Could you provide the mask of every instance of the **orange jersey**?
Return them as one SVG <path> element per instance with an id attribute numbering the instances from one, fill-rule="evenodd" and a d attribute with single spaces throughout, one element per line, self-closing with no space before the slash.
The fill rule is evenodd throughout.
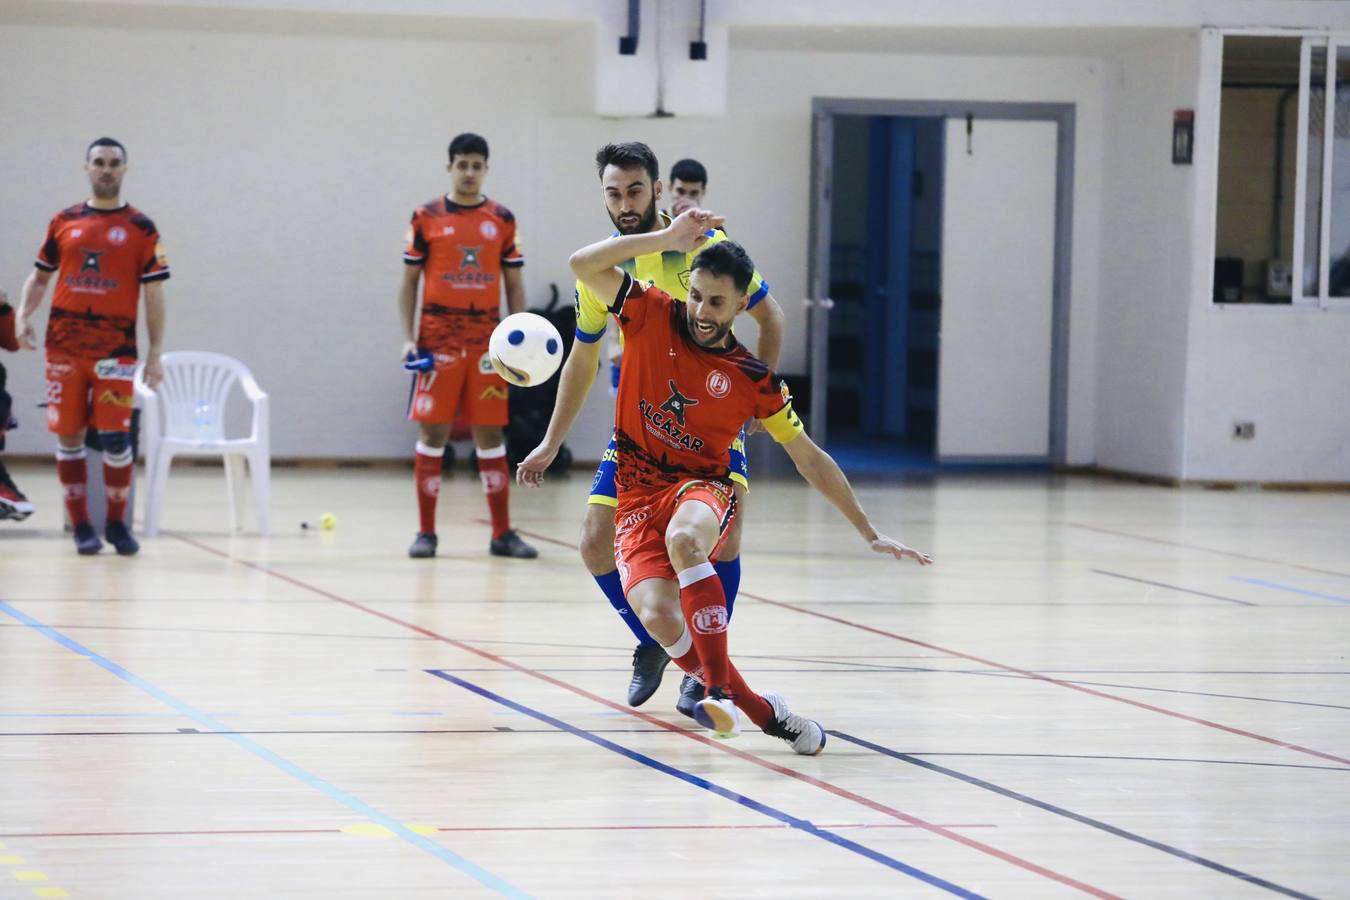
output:
<path id="1" fill-rule="evenodd" d="M 803 428 L 792 409 L 788 387 L 737 340 L 729 349 L 714 350 L 698 346 L 689 330 L 686 305 L 653 286 L 646 286 L 626 275 L 623 288 L 609 309 L 617 316 L 627 343 L 616 404 L 617 485 L 622 507 L 624 492 L 659 490 L 691 478 L 726 478 L 728 470 L 727 451 L 750 416 L 764 420 L 766 428 L 781 443 L 796 437 Z"/>
<path id="2" fill-rule="evenodd" d="M 45 346 L 79 358 L 136 357 L 136 325 L 142 283 L 167 279 L 171 273 L 154 221 L 129 204 L 114 210 L 100 210 L 83 203 L 65 209 L 53 218 L 34 265 L 40 269 L 58 274 L 46 336 Z"/>
<path id="3" fill-rule="evenodd" d="M 421 206 L 413 214 L 404 252 L 405 263 L 424 267 L 422 302 L 418 345 L 432 351 L 485 350 L 492 331 L 500 320 L 502 269 L 523 266 L 524 259 L 518 246 L 515 217 L 507 208 L 487 198 L 475 206 L 460 206 L 444 195 Z"/>

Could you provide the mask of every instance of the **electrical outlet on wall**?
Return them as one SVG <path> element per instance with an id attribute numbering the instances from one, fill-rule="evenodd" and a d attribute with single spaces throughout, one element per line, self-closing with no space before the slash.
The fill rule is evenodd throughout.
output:
<path id="1" fill-rule="evenodd" d="M 1249 440 L 1254 438 L 1255 434 L 1255 422 L 1243 421 L 1234 422 L 1233 433 L 1234 439 L 1242 439 Z"/>

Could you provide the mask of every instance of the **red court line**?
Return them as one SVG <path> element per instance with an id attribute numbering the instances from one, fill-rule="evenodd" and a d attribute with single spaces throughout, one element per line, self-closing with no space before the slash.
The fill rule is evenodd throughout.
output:
<path id="1" fill-rule="evenodd" d="M 1122 703 L 1168 716 L 1327 760 L 1350 765 L 1349 759 L 1151 704 L 1066 681 L 937 645 L 792 604 L 741 591 L 739 595 L 782 608 L 831 621 L 842 625 L 980 663 L 998 669 L 1086 694 Z"/>
<path id="2" fill-rule="evenodd" d="M 849 620 L 790 603 L 775 600 L 741 590 L 738 596 L 747 597 L 774 606 L 811 616 L 955 657 L 970 660 L 1005 671 L 1086 694 L 1132 706 L 1330 761 L 1350 765 L 1350 759 L 1173 710 L 1054 678 L 1040 673 L 1019 668 Z M 1139 536 L 1081 525 L 1077 527 L 1131 537 Z M 539 538 L 543 537 L 523 530 L 527 536 Z M 1160 543 L 1171 543 L 1150 538 L 1139 538 Z M 1265 562 L 1277 562 L 1254 557 L 1244 557 Z M 1228 555 L 1242 556 L 1221 551 L 1209 551 Z M 1195 547 L 1190 549 L 1206 550 L 1209 548 Z"/>
<path id="3" fill-rule="evenodd" d="M 783 824 L 704 824 L 549 826 L 436 826 L 436 832 L 477 833 L 500 832 L 584 832 L 607 831 L 683 831 L 722 830 L 783 830 Z M 216 829 L 137 831 L 1 833 L 0 837 L 8 840 L 28 838 L 93 838 L 264 835 L 305 834 L 344 834 L 340 828 L 279 828 L 275 829 Z M 818 827 L 832 829 L 905 829 L 918 827 L 905 823 L 816 823 Z M 994 828 L 999 826 L 986 823 L 953 823 L 942 826 L 949 828 Z"/>
<path id="4" fill-rule="evenodd" d="M 173 538 L 223 559 L 234 562 L 361 612 L 400 626 L 537 679 L 622 713 L 642 720 L 769 770 L 814 786 L 840 797 L 950 840 L 1023 869 L 1105 900 L 1121 900 L 1116 895 L 940 826 L 837 786 L 671 724 L 651 715 L 614 702 L 584 689 L 453 638 L 330 592 L 271 568 L 238 558 L 180 534 L 164 532 Z"/>

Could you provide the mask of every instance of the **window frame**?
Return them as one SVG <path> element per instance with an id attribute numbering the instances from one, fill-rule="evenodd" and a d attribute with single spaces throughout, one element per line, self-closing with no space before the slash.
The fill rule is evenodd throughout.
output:
<path id="1" fill-rule="evenodd" d="M 1208 253 L 1205 259 L 1207 305 L 1213 310 L 1228 311 L 1268 310 L 1350 312 L 1350 297 L 1329 296 L 1330 252 L 1335 129 L 1336 75 L 1341 49 L 1350 49 L 1350 31 L 1317 29 L 1223 28 L 1205 30 L 1208 45 L 1215 48 L 1202 77 L 1201 98 L 1208 98 L 1215 113 L 1206 135 L 1212 149 L 1208 211 Z M 1293 252 L 1291 258 L 1291 295 L 1289 303 L 1220 303 L 1213 300 L 1214 277 L 1213 262 L 1217 246 L 1219 127 L 1222 111 L 1223 44 L 1227 36 L 1288 38 L 1300 40 L 1300 60 L 1295 171 Z M 1324 89 L 1322 160 L 1320 201 L 1317 293 L 1305 294 L 1303 273 L 1306 253 L 1306 238 L 1309 137 L 1308 131 L 1311 99 L 1312 56 L 1313 47 L 1326 47 L 1328 89 Z"/>

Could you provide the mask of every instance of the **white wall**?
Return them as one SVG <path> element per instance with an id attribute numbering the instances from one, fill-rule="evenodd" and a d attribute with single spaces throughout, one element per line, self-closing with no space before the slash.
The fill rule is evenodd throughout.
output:
<path id="1" fill-rule="evenodd" d="M 1198 33 L 1188 32 L 1154 39 L 1125 50 L 1113 65 L 1106 82 L 1107 129 L 1103 185 L 1101 294 L 1098 352 L 1096 463 L 1107 468 L 1171 477 L 1182 477 L 1187 333 L 1193 264 L 1194 167 L 1171 164 L 1171 125 L 1173 109 L 1196 107 L 1198 68 Z"/>

